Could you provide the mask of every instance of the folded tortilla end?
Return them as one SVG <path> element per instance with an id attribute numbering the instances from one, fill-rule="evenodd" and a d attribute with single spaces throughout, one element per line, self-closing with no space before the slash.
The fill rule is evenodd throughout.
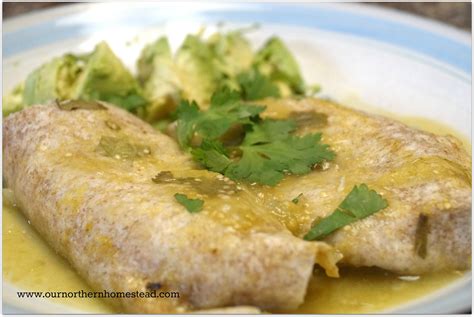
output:
<path id="1" fill-rule="evenodd" d="M 337 266 L 337 262 L 338 262 L 344 257 L 340 251 L 326 243 L 322 242 L 313 242 L 317 244 L 316 250 L 315 263 L 321 266 L 325 271 L 327 276 L 337 278 L 339 277 L 339 270 Z"/>

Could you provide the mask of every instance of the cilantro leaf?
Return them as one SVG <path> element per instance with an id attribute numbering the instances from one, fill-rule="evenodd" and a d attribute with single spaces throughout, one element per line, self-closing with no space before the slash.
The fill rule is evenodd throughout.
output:
<path id="1" fill-rule="evenodd" d="M 215 172 L 224 173 L 225 169 L 233 162 L 227 157 L 227 152 L 223 145 L 217 141 L 204 140 L 199 148 L 192 149 L 191 153 L 196 160 L 202 164 L 208 169 Z"/>
<path id="2" fill-rule="evenodd" d="M 264 120 L 259 124 L 253 125 L 251 131 L 247 132 L 243 142 L 238 148 L 242 154 L 239 160 L 232 160 L 221 147 L 211 143 L 205 143 L 192 152 L 195 158 L 210 170 L 221 173 L 234 180 L 241 180 L 274 186 L 284 177 L 285 173 L 298 174 L 304 174 L 310 172 L 313 165 L 320 163 L 325 160 L 331 160 L 335 157 L 328 145 L 320 144 L 321 134 L 311 134 L 300 137 L 289 134 L 295 129 L 295 123 L 291 121 Z"/>
<path id="3" fill-rule="evenodd" d="M 297 175 L 309 173 L 313 165 L 323 162 L 325 160 L 332 160 L 335 154 L 330 150 L 328 145 L 319 143 L 322 134 L 310 134 L 302 137 L 290 135 L 280 139 L 274 139 L 264 143 L 255 143 L 249 144 L 246 139 L 240 147 L 243 153 L 241 159 L 237 162 L 232 163 L 226 170 L 226 176 L 232 179 L 241 179 L 251 182 L 255 182 L 272 186 L 276 185 L 284 176 L 285 173 L 297 174 Z M 249 139 L 253 138 L 252 133 L 249 133 Z"/>
<path id="4" fill-rule="evenodd" d="M 253 126 L 251 132 L 247 133 L 243 143 L 243 145 L 248 145 L 268 143 L 274 141 L 283 139 L 289 136 L 290 133 L 296 130 L 297 126 L 295 121 L 291 120 L 277 120 L 267 119 L 261 121 L 261 124 Z"/>
<path id="5" fill-rule="evenodd" d="M 204 202 L 203 200 L 197 199 L 191 199 L 186 196 L 186 195 L 178 193 L 177 192 L 174 196 L 176 200 L 188 210 L 188 212 L 192 213 L 196 213 L 202 210 Z"/>
<path id="6" fill-rule="evenodd" d="M 387 201 L 379 194 L 373 190 L 370 190 L 366 184 L 362 184 L 358 186 L 355 186 L 333 213 L 317 222 L 304 237 L 305 240 L 321 240 L 331 233 L 340 228 L 369 216 L 387 207 L 388 205 Z"/>
<path id="7" fill-rule="evenodd" d="M 224 88 L 216 92 L 212 95 L 209 109 L 206 111 L 200 111 L 198 105 L 194 102 L 190 103 L 186 101 L 181 102 L 176 111 L 177 121 L 177 135 L 179 144 L 184 148 L 189 147 L 192 138 L 196 135 L 203 139 L 215 140 L 224 134 L 233 126 L 237 124 L 249 124 L 266 108 L 262 106 L 251 105 L 243 103 L 240 99 L 239 93 Z"/>
<path id="8" fill-rule="evenodd" d="M 252 69 L 248 71 L 240 73 L 237 77 L 241 92 L 241 95 L 244 100 L 255 100 L 262 99 L 268 97 L 280 97 L 279 89 L 277 85 L 272 82 L 269 78 L 263 75 L 256 69 Z"/>

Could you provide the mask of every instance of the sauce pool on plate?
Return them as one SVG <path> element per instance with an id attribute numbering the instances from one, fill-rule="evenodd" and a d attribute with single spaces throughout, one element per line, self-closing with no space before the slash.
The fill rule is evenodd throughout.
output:
<path id="1" fill-rule="evenodd" d="M 381 270 L 373 268 L 364 268 L 354 269 L 342 268 L 340 279 L 330 278 L 319 270 L 315 270 L 314 275 L 310 282 L 304 304 L 296 310 L 286 313 L 327 313 L 331 314 L 375 312 L 395 306 L 420 297 L 438 289 L 462 276 L 462 272 L 447 272 L 425 275 L 418 278 L 406 278 Z M 3 272 L 5 280 L 23 290 L 40 291 L 62 291 L 71 292 L 83 290 L 91 291 L 90 287 L 82 280 L 68 263 L 46 244 L 17 208 L 4 203 L 3 208 Z M 81 298 L 58 298 L 49 300 L 77 309 L 89 312 L 104 313 L 112 313 L 115 311 L 106 302 L 98 298 L 93 299 Z"/>

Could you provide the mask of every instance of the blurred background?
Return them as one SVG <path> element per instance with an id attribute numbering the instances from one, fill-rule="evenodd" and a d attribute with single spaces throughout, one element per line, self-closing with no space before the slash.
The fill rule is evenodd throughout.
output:
<path id="1" fill-rule="evenodd" d="M 378 3 L 372 2 L 367 2 L 366 5 L 387 7 L 423 16 L 440 21 L 470 32 L 472 19 L 470 2 L 382 2 Z M 5 19 L 25 13 L 37 10 L 41 10 L 53 7 L 72 4 L 74 2 L 3 2 L 3 18 Z"/>

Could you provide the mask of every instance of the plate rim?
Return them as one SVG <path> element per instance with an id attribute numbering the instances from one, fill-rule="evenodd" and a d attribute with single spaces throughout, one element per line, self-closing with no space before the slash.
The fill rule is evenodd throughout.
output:
<path id="1" fill-rule="evenodd" d="M 184 12 L 185 16 L 190 13 L 196 17 L 211 21 L 216 18 L 211 14 L 216 10 L 225 10 L 215 12 L 225 15 L 234 10 L 244 17 L 253 11 L 263 10 L 284 9 L 288 8 L 294 16 L 301 15 L 305 16 L 308 11 L 300 8 L 312 9 L 315 14 L 340 14 L 349 13 L 352 25 L 362 24 L 363 18 L 369 18 L 370 27 L 386 25 L 387 29 L 374 32 L 369 28 L 350 28 L 346 25 L 324 22 L 320 24 L 315 24 L 306 20 L 300 21 L 289 14 L 289 18 L 277 22 L 282 25 L 302 26 L 327 30 L 334 30 L 342 33 L 355 35 L 379 41 L 419 53 L 456 68 L 470 76 L 472 75 L 472 48 L 470 36 L 468 32 L 440 22 L 391 8 L 377 7 L 359 3 L 336 3 L 306 2 L 295 4 L 284 2 L 231 3 L 227 2 L 218 3 L 207 2 L 191 3 L 185 2 L 175 3 L 166 1 L 153 3 L 125 3 L 127 10 L 134 10 L 146 8 L 152 6 L 170 6 L 174 8 L 185 3 L 190 5 Z M 58 36 L 62 40 L 70 37 L 64 34 L 34 43 L 20 44 L 19 48 L 11 49 L 7 48 L 13 46 L 13 38 L 27 36 L 29 30 L 34 26 L 53 27 L 46 22 L 53 21 L 66 16 L 72 16 L 90 8 L 108 7 L 124 8 L 124 3 L 101 2 L 103 3 L 81 3 L 29 13 L 12 18 L 3 23 L 3 41 L 9 44 L 3 54 L 7 57 L 13 56 L 17 53 L 33 49 L 40 46 L 58 41 Z M 265 19 L 262 23 L 275 23 L 268 15 L 262 15 Z M 146 18 L 143 27 L 148 27 L 150 23 Z M 160 16 L 156 22 L 162 22 L 167 20 Z M 169 18 L 180 18 L 181 16 L 173 15 Z M 101 27 L 106 26 L 106 21 Z"/>
<path id="2" fill-rule="evenodd" d="M 312 6 L 316 5 L 329 8 L 338 8 L 336 9 L 346 8 L 353 12 L 364 13 L 377 17 L 383 16 L 388 19 L 399 22 L 402 21 L 413 26 L 421 27 L 432 31 L 434 27 L 437 33 L 445 33 L 441 34 L 447 37 L 451 37 L 470 45 L 471 43 L 471 33 L 467 31 L 439 21 L 409 12 L 387 7 L 378 7 L 361 3 L 353 2 L 346 3 L 336 2 L 332 3 L 315 1 L 304 1 L 295 5 L 304 6 Z M 63 16 L 67 14 L 73 14 L 81 11 L 87 8 L 105 4 L 112 5 L 111 3 L 105 2 L 91 2 L 87 3 L 75 3 L 57 7 L 42 9 L 38 11 L 28 12 L 12 17 L 3 20 L 3 31 L 7 33 L 18 29 L 27 28 L 49 17 Z M 262 4 L 268 4 L 272 5 L 279 4 L 292 4 L 288 1 L 281 1 L 277 2 L 259 2 Z M 165 1 L 153 2 L 157 5 L 164 4 L 173 4 L 173 2 Z M 145 6 L 151 4 L 147 2 L 133 3 L 141 6 Z M 182 1 L 182 3 L 197 5 L 195 2 Z M 248 5 L 248 2 L 244 2 L 239 5 Z"/>

